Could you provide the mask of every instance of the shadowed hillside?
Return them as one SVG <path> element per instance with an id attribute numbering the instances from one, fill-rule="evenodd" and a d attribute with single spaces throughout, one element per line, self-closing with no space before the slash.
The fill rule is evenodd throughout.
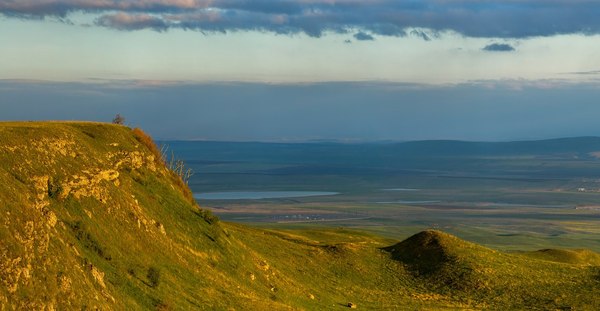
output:
<path id="1" fill-rule="evenodd" d="M 532 253 L 507 254 L 479 246 L 438 231 L 424 231 L 399 243 L 361 232 L 338 229 L 317 229 L 297 231 L 266 230 L 222 222 L 195 204 L 185 183 L 167 167 L 151 140 L 143 132 L 122 126 L 94 123 L 1 123 L 0 129 L 0 309 L 129 309 L 284 310 L 293 309 L 322 310 L 347 308 L 349 302 L 361 309 L 420 309 L 462 308 L 599 309 L 600 305 L 597 296 L 600 286 L 598 255 L 588 251 L 548 250 Z"/>

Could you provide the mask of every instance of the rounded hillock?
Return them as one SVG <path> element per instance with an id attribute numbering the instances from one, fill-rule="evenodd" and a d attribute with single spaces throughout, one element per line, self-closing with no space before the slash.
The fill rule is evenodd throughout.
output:
<path id="1" fill-rule="evenodd" d="M 392 258 L 401 262 L 418 277 L 426 278 L 428 282 L 434 283 L 438 286 L 447 286 L 457 289 L 476 289 L 481 287 L 478 284 L 478 278 L 475 277 L 476 270 L 475 264 L 482 253 L 486 254 L 492 251 L 482 247 L 462 240 L 449 234 L 435 230 L 427 230 L 416 234 L 401 242 L 383 249 L 391 253 Z"/>
<path id="2" fill-rule="evenodd" d="M 580 265 L 600 265 L 600 255 L 588 250 L 582 249 L 575 249 L 571 250 L 563 249 L 544 249 L 535 251 L 528 254 L 529 256 L 545 260 L 564 263 Z"/>
<path id="3" fill-rule="evenodd" d="M 391 253 L 394 258 L 407 264 L 416 266 L 420 272 L 425 274 L 436 270 L 441 265 L 453 260 L 457 255 L 457 250 L 468 246 L 467 242 L 461 240 L 449 234 L 436 230 L 427 230 L 418 233 L 401 242 L 389 247 L 385 249 Z"/>

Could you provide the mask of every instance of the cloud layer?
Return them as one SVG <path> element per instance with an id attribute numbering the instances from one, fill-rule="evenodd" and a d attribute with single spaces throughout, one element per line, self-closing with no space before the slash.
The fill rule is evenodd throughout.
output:
<path id="1" fill-rule="evenodd" d="M 71 12 L 83 12 L 97 14 L 96 25 L 122 30 L 153 29 L 159 31 L 175 28 L 208 32 L 247 31 L 264 31 L 282 34 L 305 33 L 316 38 L 327 32 L 352 33 L 359 31 L 371 35 L 402 36 L 412 29 L 429 29 L 434 33 L 444 31 L 454 31 L 470 37 L 520 38 L 578 33 L 585 34 L 600 34 L 600 2 L 589 0 L 456 0 L 447 1 L 437 0 L 408 1 L 388 0 L 282 0 L 278 1 L 266 0 L 0 0 L 0 14 L 24 18 L 43 18 L 49 16 L 67 18 Z"/>

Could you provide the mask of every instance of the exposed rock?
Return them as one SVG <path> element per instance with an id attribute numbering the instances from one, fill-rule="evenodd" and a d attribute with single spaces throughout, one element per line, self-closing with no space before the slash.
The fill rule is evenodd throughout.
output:
<path id="1" fill-rule="evenodd" d="M 155 226 L 156 226 L 161 234 L 166 235 L 166 232 L 163 225 L 159 222 L 154 221 Z"/>
<path id="2" fill-rule="evenodd" d="M 262 270 L 266 271 L 269 270 L 270 266 L 269 265 L 265 260 L 261 260 L 259 266 Z"/>
<path id="3" fill-rule="evenodd" d="M 37 176 L 32 178 L 34 189 L 35 189 L 36 201 L 47 201 L 48 197 L 48 186 L 50 177 L 46 175 L 42 176 Z M 36 203 L 36 208 L 38 208 L 37 205 Z"/>
<path id="4" fill-rule="evenodd" d="M 58 284 L 61 292 L 65 293 L 70 291 L 71 289 L 72 280 L 66 276 L 62 275 L 58 277 Z"/>
<path id="5" fill-rule="evenodd" d="M 62 190 L 60 194 L 60 198 L 65 198 L 71 195 L 77 199 L 84 197 L 93 197 L 101 202 L 106 203 L 110 198 L 107 189 L 100 184 L 105 181 L 111 182 L 117 180 L 119 176 L 119 172 L 113 169 L 109 169 L 107 170 L 83 171 L 84 175 L 74 175 L 73 178 L 62 185 Z"/>
<path id="6" fill-rule="evenodd" d="M 104 282 L 104 272 L 103 272 L 99 270 L 94 266 L 93 267 L 92 265 L 91 270 L 92 275 L 96 281 L 102 288 L 106 288 L 106 286 Z"/>
<path id="7" fill-rule="evenodd" d="M 47 154 L 53 157 L 57 155 L 68 156 L 72 156 L 72 147 L 76 145 L 75 141 L 73 139 L 65 138 L 43 138 L 30 143 L 38 152 Z"/>
<path id="8" fill-rule="evenodd" d="M 147 201 L 138 200 L 133 193 L 128 195 L 131 183 L 149 177 L 151 171 L 163 178 L 168 171 L 144 146 L 132 140 L 122 139 L 120 134 L 114 135 L 101 132 L 95 127 L 83 132 L 93 140 L 82 137 L 79 126 L 66 126 L 63 132 L 41 129 L 35 126 L 23 126 L 23 133 L 16 131 L 12 133 L 0 131 L 0 136 L 5 135 L 12 139 L 2 139 L 0 146 L 0 158 L 5 165 L 0 172 L 4 196 L 0 195 L 0 236 L 0 311 L 7 307 L 19 310 L 64 310 L 79 309 L 77 302 L 84 302 L 88 309 L 108 309 L 104 303 L 116 303 L 110 292 L 111 286 L 104 279 L 106 274 L 96 264 L 94 252 L 98 252 L 99 244 L 85 236 L 71 236 L 74 232 L 68 228 L 70 223 L 103 220 L 108 215 L 137 229 L 135 223 L 150 237 L 162 239 L 167 233 L 162 222 L 155 221 L 140 204 Z M 190 248 L 194 256 L 208 261 L 208 254 Z M 98 209 L 98 202 L 107 203 L 104 209 Z M 99 260 L 111 260 L 101 255 Z M 166 180 L 165 185 L 173 186 Z M 76 206 L 84 207 L 77 211 Z"/>
<path id="9" fill-rule="evenodd" d="M 58 219 L 55 213 L 50 210 L 45 210 L 44 213 L 45 219 L 46 217 L 47 225 L 51 228 L 53 228 L 57 223 Z"/>
<path id="10" fill-rule="evenodd" d="M 19 257 L 13 259 L 7 258 L 7 253 L 5 252 L 2 256 L 0 262 L 0 273 L 4 276 L 1 280 L 3 284 L 7 289 L 9 293 L 13 293 L 17 291 L 18 287 L 18 283 L 21 275 L 21 270 L 19 266 L 22 259 L 23 258 Z"/>
<path id="11" fill-rule="evenodd" d="M 155 162 L 155 158 L 153 155 L 149 155 L 145 156 L 142 152 L 136 151 L 131 152 L 125 151 L 121 151 L 114 153 L 109 153 L 107 157 L 110 160 L 114 161 L 113 167 L 116 169 L 128 168 L 131 169 L 138 169 L 142 167 L 145 167 L 152 171 L 156 170 Z"/>

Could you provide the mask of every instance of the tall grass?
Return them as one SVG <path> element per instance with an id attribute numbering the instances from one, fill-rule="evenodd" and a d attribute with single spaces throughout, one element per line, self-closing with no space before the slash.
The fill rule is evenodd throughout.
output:
<path id="1" fill-rule="evenodd" d="M 186 167 L 184 161 L 176 158 L 172 150 L 170 156 L 168 155 L 169 150 L 167 145 L 162 145 L 160 151 L 165 164 L 171 171 L 178 175 L 185 184 L 188 185 L 189 180 L 193 174 L 193 171 L 189 168 Z"/>
<path id="2" fill-rule="evenodd" d="M 142 144 L 147 147 L 150 152 L 155 156 L 155 160 L 157 164 L 162 165 L 166 164 L 165 163 L 165 159 L 164 161 L 163 156 L 160 150 L 151 137 L 142 130 L 139 128 L 134 128 L 132 131 L 135 138 Z"/>
<path id="3" fill-rule="evenodd" d="M 185 167 L 185 163 L 181 160 L 176 160 L 172 153 L 170 159 L 167 155 L 167 147 L 159 148 L 150 136 L 137 127 L 132 130 L 135 137 L 140 143 L 148 148 L 148 149 L 155 157 L 156 164 L 162 166 L 166 166 L 170 174 L 171 179 L 175 185 L 177 185 L 187 200 L 192 204 L 197 205 L 192 192 L 188 186 L 189 179 L 192 175 L 192 170 Z"/>

